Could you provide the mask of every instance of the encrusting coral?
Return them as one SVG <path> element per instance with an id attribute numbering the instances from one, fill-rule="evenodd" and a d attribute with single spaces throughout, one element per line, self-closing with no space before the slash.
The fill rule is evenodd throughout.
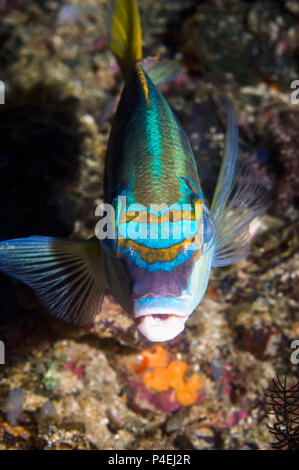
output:
<path id="1" fill-rule="evenodd" d="M 203 387 L 203 382 L 201 377 L 195 373 L 188 378 L 184 378 L 185 375 L 188 369 L 188 365 L 186 362 L 179 360 L 173 360 L 169 362 L 168 354 L 166 349 L 160 345 L 151 350 L 144 350 L 142 353 L 142 360 L 139 365 L 134 367 L 134 372 L 138 374 L 143 373 L 142 381 L 145 386 L 159 392 L 164 392 L 170 389 L 175 390 L 175 397 L 178 403 L 183 406 L 193 405 L 196 401 L 198 396 L 198 390 Z"/>

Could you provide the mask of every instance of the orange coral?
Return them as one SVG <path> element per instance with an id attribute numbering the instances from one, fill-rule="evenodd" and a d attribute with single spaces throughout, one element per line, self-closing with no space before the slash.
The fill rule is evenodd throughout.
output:
<path id="1" fill-rule="evenodd" d="M 177 400 L 181 405 L 186 406 L 191 405 L 196 401 L 197 395 L 197 390 L 194 388 L 190 387 L 190 383 L 186 382 L 180 385 L 176 391 L 176 395 L 175 396 Z"/>
<path id="2" fill-rule="evenodd" d="M 160 391 L 165 391 L 169 388 L 170 384 L 169 385 L 170 379 L 170 374 L 168 368 L 162 367 L 156 367 L 153 372 L 149 372 L 143 375 L 143 383 L 147 386 L 155 390 Z"/>
<path id="3" fill-rule="evenodd" d="M 135 363 L 129 366 L 131 367 L 131 368 L 136 374 L 140 374 L 144 372 L 149 366 L 149 361 L 147 357 L 142 357 L 142 358 L 141 362 Z"/>
<path id="4" fill-rule="evenodd" d="M 197 390 L 201 388 L 203 385 L 202 379 L 197 374 L 193 374 L 188 380 L 183 380 L 188 366 L 186 362 L 174 360 L 169 363 L 167 367 L 155 367 L 153 371 L 145 373 L 143 376 L 143 383 L 148 387 L 160 392 L 168 390 L 170 387 L 174 389 L 176 398 L 179 403 L 184 406 L 192 405 L 197 400 Z"/>
<path id="5" fill-rule="evenodd" d="M 176 391 L 176 398 L 179 403 L 184 406 L 192 405 L 195 402 L 197 398 L 197 390 L 203 387 L 202 379 L 198 375 L 194 374 L 185 382 L 181 383 L 178 387 Z"/>
<path id="6" fill-rule="evenodd" d="M 169 363 L 168 367 L 170 378 L 169 385 L 175 389 L 180 386 L 180 385 L 183 381 L 183 377 L 187 370 L 187 363 L 178 360 L 174 360 Z"/>
<path id="7" fill-rule="evenodd" d="M 215 287 L 212 283 L 211 285 L 209 285 L 207 289 L 207 293 L 209 296 L 209 297 L 213 299 L 217 297 L 217 293 L 216 292 Z"/>
<path id="8" fill-rule="evenodd" d="M 198 394 L 198 390 L 203 387 L 203 383 L 202 379 L 199 375 L 195 374 L 186 379 L 184 377 L 188 369 L 188 365 L 186 362 L 179 360 L 173 360 L 168 363 L 169 357 L 167 350 L 162 345 L 158 345 L 153 348 L 154 349 L 142 351 L 141 355 L 142 359 L 138 364 L 134 364 L 130 366 L 136 374 L 143 374 L 142 379 L 144 385 L 158 392 L 164 392 L 171 388 L 174 390 L 176 400 L 180 405 L 185 406 L 191 405 L 196 402 Z M 148 371 L 147 369 L 152 369 Z"/>
<path id="9" fill-rule="evenodd" d="M 166 349 L 159 345 L 154 348 L 154 349 L 150 350 L 146 350 L 142 352 L 142 355 L 144 359 L 148 359 L 148 367 L 163 367 L 167 365 L 168 358 L 168 354 Z"/>
<path id="10" fill-rule="evenodd" d="M 142 351 L 142 360 L 137 365 L 133 364 L 132 368 L 136 374 L 141 374 L 150 367 L 163 367 L 167 365 L 168 358 L 168 354 L 166 349 L 159 345 L 151 350 L 146 350 Z"/>

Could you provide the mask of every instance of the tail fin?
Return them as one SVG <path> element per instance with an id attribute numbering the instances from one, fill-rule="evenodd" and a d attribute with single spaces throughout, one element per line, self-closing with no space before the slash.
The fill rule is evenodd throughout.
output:
<path id="1" fill-rule="evenodd" d="M 124 76 L 126 76 L 134 64 L 142 59 L 142 33 L 140 19 L 138 10 L 136 0 L 112 0 L 110 15 L 108 26 L 108 41 L 110 49 L 117 58 Z"/>

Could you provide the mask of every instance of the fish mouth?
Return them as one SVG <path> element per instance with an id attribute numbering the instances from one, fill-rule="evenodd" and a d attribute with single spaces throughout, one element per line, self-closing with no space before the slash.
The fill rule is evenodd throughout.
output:
<path id="1" fill-rule="evenodd" d="M 174 338 L 183 331 L 187 319 L 192 312 L 191 299 L 189 295 L 183 295 L 179 297 L 168 297 L 148 296 L 140 298 L 135 298 L 133 302 L 134 314 L 139 332 L 149 340 L 153 342 L 162 342 L 170 340 Z"/>
<path id="2" fill-rule="evenodd" d="M 170 296 L 166 297 L 152 296 L 141 297 L 137 298 L 138 297 L 133 298 L 133 305 L 134 317 L 138 319 L 138 318 L 150 315 L 154 315 L 157 321 L 159 320 L 164 321 L 167 319 L 163 316 L 168 316 L 185 317 L 192 312 L 191 303 L 192 298 L 188 295 L 183 295 L 179 297 Z"/>
<path id="3" fill-rule="evenodd" d="M 137 319 L 139 323 L 146 317 L 152 317 L 152 319 L 159 323 L 159 322 L 163 322 L 168 320 L 168 319 L 172 317 L 176 317 L 181 319 L 183 318 L 187 318 L 187 316 L 183 314 L 163 313 L 158 313 L 152 314 L 154 313 L 150 313 L 146 314 L 140 314 L 136 316 Z"/>
<path id="4" fill-rule="evenodd" d="M 163 312 L 162 310 L 160 313 L 154 313 L 150 311 L 149 312 L 141 313 L 143 312 L 135 313 L 134 316 L 138 321 L 141 317 L 152 316 L 155 320 L 159 321 L 163 321 L 167 320 L 168 317 L 172 316 L 179 317 L 177 318 L 183 317 L 181 318 L 187 317 L 187 315 L 183 313 L 177 312 L 178 313 L 174 313 L 167 311 Z"/>
<path id="5" fill-rule="evenodd" d="M 137 318 L 138 323 L 137 327 L 140 333 L 144 336 L 149 340 L 153 342 L 161 342 L 171 340 L 183 331 L 188 315 L 180 315 L 169 313 L 153 313 L 151 314 L 139 315 Z"/>

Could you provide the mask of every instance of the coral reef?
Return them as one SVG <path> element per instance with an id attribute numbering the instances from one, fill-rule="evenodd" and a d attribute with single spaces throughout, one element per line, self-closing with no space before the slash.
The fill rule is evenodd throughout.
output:
<path id="1" fill-rule="evenodd" d="M 270 137 L 273 141 L 276 147 L 277 155 L 277 163 L 279 171 L 279 175 L 276 179 L 275 186 L 275 192 L 276 196 L 274 202 L 274 208 L 278 214 L 282 214 L 294 200 L 298 199 L 299 195 L 299 142 L 298 127 L 299 113 L 288 111 L 273 114 L 269 119 L 268 126 Z"/>

